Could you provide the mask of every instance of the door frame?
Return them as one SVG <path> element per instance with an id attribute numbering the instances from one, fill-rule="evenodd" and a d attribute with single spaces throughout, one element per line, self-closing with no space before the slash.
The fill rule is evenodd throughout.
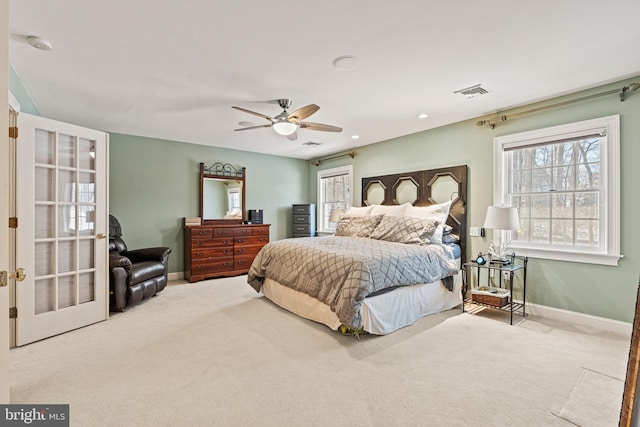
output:
<path id="1" fill-rule="evenodd" d="M 9 216 L 10 186 L 9 187 L 10 172 L 9 168 L 10 164 L 9 136 L 8 135 L 9 119 L 8 108 L 4 114 L 0 114 L 0 226 L 0 265 L 0 270 L 8 271 L 10 267 L 9 262 L 9 256 L 10 250 L 8 220 Z M 0 403 L 10 403 L 9 370 L 9 287 L 0 287 Z M 9 11 L 8 1 L 0 1 L 0 99 L 9 100 Z"/>

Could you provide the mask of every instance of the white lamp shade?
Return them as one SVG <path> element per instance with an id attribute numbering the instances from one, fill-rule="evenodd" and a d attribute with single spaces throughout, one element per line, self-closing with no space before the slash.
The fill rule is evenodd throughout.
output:
<path id="1" fill-rule="evenodd" d="M 294 123 L 284 120 L 272 124 L 272 126 L 276 133 L 287 136 L 288 135 L 290 135 L 296 131 L 298 127 L 298 125 Z"/>
<path id="2" fill-rule="evenodd" d="M 517 209 L 514 207 L 502 207 L 488 206 L 485 219 L 484 228 L 503 230 L 518 230 L 520 227 Z"/>
<path id="3" fill-rule="evenodd" d="M 330 217 L 329 222 L 337 222 L 339 221 L 341 216 L 345 213 L 345 210 L 343 209 L 332 209 L 330 213 Z"/>

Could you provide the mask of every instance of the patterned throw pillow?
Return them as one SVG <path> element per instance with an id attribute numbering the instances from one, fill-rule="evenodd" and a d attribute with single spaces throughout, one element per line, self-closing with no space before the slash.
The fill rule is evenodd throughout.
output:
<path id="1" fill-rule="evenodd" d="M 439 221 L 428 219 L 425 220 L 407 216 L 396 217 L 385 215 L 370 236 L 373 239 L 383 240 L 393 242 L 409 244 L 426 244 L 430 243 L 430 238 L 436 230 Z"/>
<path id="2" fill-rule="evenodd" d="M 435 244 L 442 244 L 442 238 L 451 205 L 451 201 L 444 202 L 445 203 L 419 207 L 409 206 L 406 211 L 406 215 L 421 219 L 432 219 L 438 221 L 439 225 L 429 242 Z"/>
<path id="3" fill-rule="evenodd" d="M 371 233 L 376 227 L 384 215 L 371 215 L 369 216 L 343 216 L 336 225 L 336 230 L 335 235 L 338 236 L 365 237 L 369 237 Z"/>

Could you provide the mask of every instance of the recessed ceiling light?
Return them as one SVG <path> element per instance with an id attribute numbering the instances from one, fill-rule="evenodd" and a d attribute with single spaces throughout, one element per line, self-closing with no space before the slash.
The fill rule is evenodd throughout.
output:
<path id="1" fill-rule="evenodd" d="M 338 57 L 334 59 L 332 63 L 335 68 L 342 71 L 353 71 L 358 67 L 359 63 L 358 58 L 354 56 L 350 55 L 344 55 Z"/>
<path id="2" fill-rule="evenodd" d="M 418 114 L 417 117 L 419 119 L 424 119 L 428 117 L 428 114 L 426 113 L 420 113 L 422 114 Z"/>
<path id="3" fill-rule="evenodd" d="M 352 135 L 351 138 L 354 139 L 358 139 L 361 137 L 358 135 Z"/>
<path id="4" fill-rule="evenodd" d="M 32 46 L 40 50 L 42 50 L 47 51 L 52 50 L 52 45 L 48 40 L 38 37 L 34 36 L 31 36 L 27 37 L 27 42 Z"/>

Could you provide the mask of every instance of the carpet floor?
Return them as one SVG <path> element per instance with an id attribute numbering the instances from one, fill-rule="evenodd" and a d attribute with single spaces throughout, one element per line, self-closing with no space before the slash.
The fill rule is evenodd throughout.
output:
<path id="1" fill-rule="evenodd" d="M 174 281 L 160 294 L 122 313 L 112 314 L 109 320 L 10 351 L 11 403 L 69 404 L 71 426 L 543 426 L 616 426 L 621 404 L 630 337 L 534 317 L 514 317 L 514 326 L 509 326 L 508 315 L 489 310 L 463 314 L 459 308 L 420 319 L 417 323 L 385 336 L 346 336 L 280 309 L 247 285 L 245 276 L 192 283 Z"/>

